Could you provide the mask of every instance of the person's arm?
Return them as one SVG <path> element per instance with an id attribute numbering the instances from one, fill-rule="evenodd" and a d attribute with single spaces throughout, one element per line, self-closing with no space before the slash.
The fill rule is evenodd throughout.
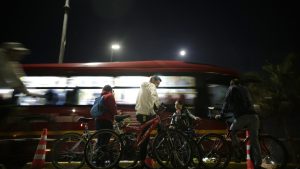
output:
<path id="1" fill-rule="evenodd" d="M 8 86 L 21 92 L 27 95 L 29 95 L 29 93 L 26 87 L 22 81 L 21 82 L 21 77 L 26 75 L 25 74 L 23 70 L 22 68 L 21 70 L 20 64 L 16 62 L 6 61 L 5 65 L 3 65 L 1 72 L 4 76 L 4 80 L 5 80 Z"/>
<path id="2" fill-rule="evenodd" d="M 171 125 L 175 125 L 176 112 L 174 112 L 171 118 L 170 126 Z"/>
<path id="3" fill-rule="evenodd" d="M 111 114 L 116 115 L 117 113 L 117 108 L 114 96 L 111 94 L 110 93 L 107 97 L 106 101 L 105 99 L 104 102 L 105 104 L 107 109 Z"/>
<path id="4" fill-rule="evenodd" d="M 188 116 L 194 120 L 200 120 L 200 118 L 194 115 L 187 109 L 185 109 L 186 112 Z"/>
<path id="5" fill-rule="evenodd" d="M 230 98 L 232 94 L 232 89 L 234 88 L 230 87 L 227 92 L 225 97 L 221 112 L 220 113 L 221 117 L 225 116 L 223 115 L 226 114 L 228 112 L 229 106 Z"/>
<path id="6" fill-rule="evenodd" d="M 158 96 L 156 88 L 154 84 L 150 84 L 152 85 L 149 85 L 149 90 L 151 95 L 151 99 L 152 99 L 154 105 L 158 108 L 160 105 L 161 104 Z"/>

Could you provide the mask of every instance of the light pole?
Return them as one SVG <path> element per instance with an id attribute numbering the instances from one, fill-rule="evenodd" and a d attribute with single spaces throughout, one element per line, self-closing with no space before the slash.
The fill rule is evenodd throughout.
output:
<path id="1" fill-rule="evenodd" d="M 59 54 L 58 63 L 62 63 L 63 62 L 65 53 L 66 41 L 67 28 L 68 18 L 69 8 L 70 10 L 69 0 L 66 0 L 65 3 L 64 9 L 65 9 L 64 19 L 62 31 L 60 46 Z"/>
<path id="2" fill-rule="evenodd" d="M 67 24 L 68 18 L 68 13 L 70 8 L 69 5 L 69 0 L 67 0 L 65 1 L 64 10 L 64 18 L 63 23 L 62 34 L 60 48 L 59 59 L 58 63 L 61 64 L 63 61 L 65 51 L 66 39 Z"/>
<path id="3" fill-rule="evenodd" d="M 113 59 L 114 51 L 118 51 L 121 47 L 119 44 L 115 43 L 116 44 L 112 44 L 111 47 L 111 55 L 110 60 L 112 63 Z"/>

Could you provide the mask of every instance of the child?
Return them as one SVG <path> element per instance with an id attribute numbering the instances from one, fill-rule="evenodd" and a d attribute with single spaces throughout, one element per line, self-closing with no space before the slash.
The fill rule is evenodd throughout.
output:
<path id="1" fill-rule="evenodd" d="M 184 108 L 183 102 L 181 100 L 177 100 L 175 103 L 175 107 L 176 111 L 173 113 L 171 123 L 170 122 L 171 128 L 176 128 L 185 131 L 192 127 L 192 121 L 190 120 L 200 120 L 200 118 L 196 116 L 193 115 L 188 109 Z"/>

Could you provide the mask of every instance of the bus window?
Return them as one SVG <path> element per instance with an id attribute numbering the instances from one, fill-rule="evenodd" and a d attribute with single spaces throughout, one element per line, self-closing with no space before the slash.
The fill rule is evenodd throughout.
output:
<path id="1" fill-rule="evenodd" d="M 65 77 L 47 76 L 25 76 L 21 78 L 21 79 L 28 89 L 29 88 L 46 87 L 67 87 L 67 78 Z"/>
<path id="2" fill-rule="evenodd" d="M 195 78 L 190 76 L 161 76 L 162 81 L 157 91 L 159 96 L 162 102 L 169 104 L 174 104 L 175 100 L 181 98 L 185 98 L 186 103 L 193 104 L 193 100 L 196 96 L 195 84 Z M 140 85 L 145 81 L 149 81 L 149 77 L 143 76 L 120 76 L 115 78 L 115 97 L 118 104 L 135 104 L 139 89 Z"/>
<path id="3" fill-rule="evenodd" d="M 142 82 L 149 81 L 149 77 L 145 76 L 118 76 L 117 78 L 116 76 L 114 83 L 115 81 L 114 86 L 117 87 L 135 87 L 139 88 Z"/>
<path id="4" fill-rule="evenodd" d="M 67 80 L 67 86 L 70 87 L 102 87 L 108 84 L 113 86 L 114 84 L 114 77 L 106 76 L 75 76 L 73 77 L 69 77 Z"/>
<path id="5" fill-rule="evenodd" d="M 228 86 L 215 84 L 209 84 L 208 87 L 208 91 L 210 99 L 210 109 L 207 115 L 208 116 L 213 117 L 221 112 L 220 111 L 220 110 L 222 107 L 227 90 Z"/>
<path id="6" fill-rule="evenodd" d="M 22 78 L 30 91 L 39 94 L 44 95 L 44 97 L 29 97 L 20 95 L 18 102 L 21 105 L 88 105 L 92 105 L 96 97 L 99 97 L 101 93 L 101 87 L 108 84 L 114 87 L 115 95 L 117 104 L 131 105 L 135 104 L 140 85 L 145 81 L 149 81 L 149 77 L 145 76 L 119 76 L 115 77 L 111 76 L 86 76 L 60 77 L 46 76 L 36 77 L 38 76 L 31 77 L 27 76 Z M 169 104 L 173 104 L 175 100 L 180 98 L 185 100 L 187 104 L 193 104 L 193 101 L 197 94 L 196 87 L 195 78 L 191 76 L 159 76 L 163 79 L 157 91 L 159 96 L 164 103 Z"/>
<path id="7" fill-rule="evenodd" d="M 209 84 L 208 87 L 208 91 L 210 98 L 210 106 L 212 106 L 216 107 L 221 108 L 222 104 L 223 104 L 224 100 L 227 90 L 228 86 L 215 84 Z"/>

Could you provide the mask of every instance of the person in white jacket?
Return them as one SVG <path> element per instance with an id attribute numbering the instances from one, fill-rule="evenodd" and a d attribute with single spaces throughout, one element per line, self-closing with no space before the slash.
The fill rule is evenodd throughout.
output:
<path id="1" fill-rule="evenodd" d="M 161 103 L 160 102 L 156 89 L 162 81 L 160 77 L 155 75 L 150 77 L 150 81 L 149 82 L 145 82 L 141 84 L 136 102 L 136 107 L 135 105 L 136 113 L 136 117 L 138 121 L 142 124 L 143 124 L 151 119 L 156 114 L 154 110 L 154 106 L 159 107 Z M 146 138 L 144 142 L 140 147 L 140 154 L 141 168 L 144 164 L 144 163 L 147 153 L 147 146 L 149 141 L 149 137 L 147 140 Z M 149 128 L 145 128 L 143 132 L 144 132 Z"/>
<path id="2" fill-rule="evenodd" d="M 140 88 L 136 102 L 136 106 L 135 108 L 137 112 L 135 113 L 138 115 L 144 115 L 148 116 L 155 115 L 154 108 L 154 104 L 157 108 L 160 104 L 160 103 L 158 95 L 156 89 L 159 85 L 161 81 L 161 78 L 158 76 L 152 76 L 149 82 L 145 82 L 141 84 Z"/>

